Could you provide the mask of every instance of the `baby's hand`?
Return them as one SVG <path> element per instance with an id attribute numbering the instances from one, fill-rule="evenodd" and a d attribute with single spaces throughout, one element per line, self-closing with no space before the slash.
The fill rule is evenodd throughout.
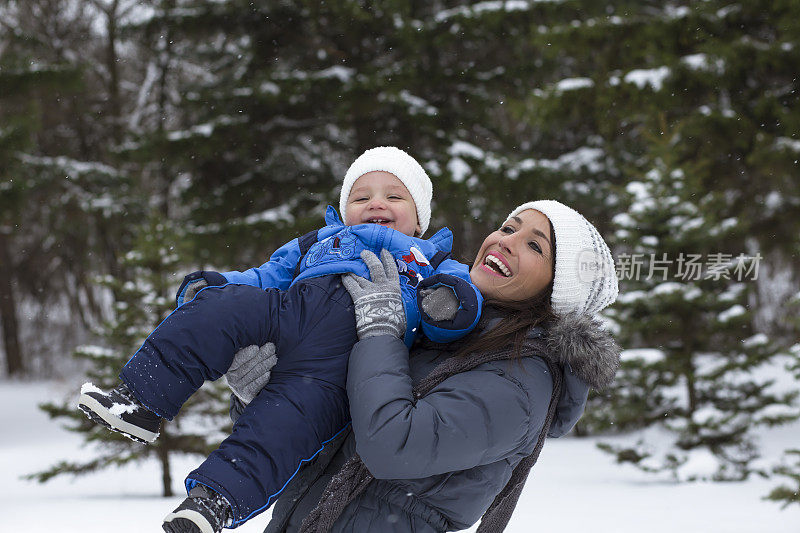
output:
<path id="1" fill-rule="evenodd" d="M 227 280 L 222 274 L 212 271 L 196 271 L 185 276 L 183 281 L 176 294 L 176 302 L 178 306 L 183 304 L 192 300 L 200 290 L 208 286 L 221 286 L 226 284 Z"/>
<path id="2" fill-rule="evenodd" d="M 452 320 L 455 317 L 459 307 L 459 302 L 455 293 L 451 287 L 441 285 L 437 287 L 421 289 L 420 293 L 422 297 L 421 303 L 422 311 L 427 314 L 430 319 L 434 321 Z"/>

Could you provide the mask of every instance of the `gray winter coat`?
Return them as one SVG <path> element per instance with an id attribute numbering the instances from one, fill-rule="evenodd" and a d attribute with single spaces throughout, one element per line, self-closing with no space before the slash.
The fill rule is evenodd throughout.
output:
<path id="1" fill-rule="evenodd" d="M 328 446 L 290 482 L 274 507 L 273 518 L 264 533 L 295 532 L 317 502 L 328 482 L 355 450 L 376 479 L 348 506 L 334 526 L 333 532 L 438 532 L 465 529 L 477 522 L 509 479 L 516 464 L 533 451 L 544 422 L 552 394 L 553 381 L 543 357 L 560 364 L 564 371 L 564 381 L 557 411 L 547 436 L 558 437 L 567 433 L 583 414 L 589 387 L 599 388 L 611 382 L 619 363 L 619 348 L 608 333 L 601 329 L 597 322 L 583 316 L 569 315 L 545 331 L 532 329 L 528 341 L 542 355 L 514 361 L 505 360 L 482 364 L 472 370 L 451 376 L 422 398 L 413 398 L 411 387 L 457 350 L 458 343 L 416 347 L 411 356 L 401 340 L 386 336 L 369 338 L 356 344 L 349 359 L 348 388 L 353 431 Z"/>

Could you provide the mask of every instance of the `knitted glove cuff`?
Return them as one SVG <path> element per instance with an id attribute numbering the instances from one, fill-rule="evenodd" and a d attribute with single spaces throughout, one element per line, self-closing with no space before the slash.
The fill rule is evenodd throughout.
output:
<path id="1" fill-rule="evenodd" d="M 398 292 L 377 292 L 359 297 L 354 303 L 357 332 L 360 339 L 381 335 L 392 335 L 402 339 L 405 334 L 406 325 L 405 320 L 405 311 L 402 299 Z"/>

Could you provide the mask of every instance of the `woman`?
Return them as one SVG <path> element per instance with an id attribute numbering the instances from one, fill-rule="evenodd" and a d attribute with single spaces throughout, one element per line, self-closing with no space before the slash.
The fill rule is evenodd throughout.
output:
<path id="1" fill-rule="evenodd" d="M 340 437 L 340 446 L 329 446 L 290 482 L 277 502 L 267 532 L 323 531 L 346 532 L 436 532 L 466 529 L 483 517 L 479 531 L 502 531 L 510 517 L 528 473 L 536 459 L 545 435 L 557 437 L 569 432 L 583 412 L 589 388 L 610 384 L 618 366 L 619 350 L 610 335 L 601 329 L 593 316 L 616 299 L 617 283 L 611 254 L 596 229 L 577 212 L 555 201 L 537 201 L 518 206 L 499 229 L 486 237 L 469 274 L 486 299 L 481 326 L 469 337 L 448 345 L 418 344 L 410 354 L 400 338 L 385 334 L 362 333 L 350 356 L 347 384 L 353 431 Z M 392 261 L 373 262 L 371 280 L 346 281 L 358 311 L 360 303 L 379 292 L 383 298 L 398 274 Z M 405 321 L 402 312 L 381 320 Z"/>

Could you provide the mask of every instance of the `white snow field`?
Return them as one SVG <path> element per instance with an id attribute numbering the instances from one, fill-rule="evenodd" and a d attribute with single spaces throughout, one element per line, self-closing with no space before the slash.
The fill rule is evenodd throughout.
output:
<path id="1" fill-rule="evenodd" d="M 566 438 L 549 440 L 532 472 L 507 532 L 522 533 L 545 531 L 568 533 L 800 533 L 800 505 L 781 510 L 779 505 L 761 499 L 779 480 L 752 479 L 746 482 L 718 484 L 709 483 L 677 484 L 616 465 L 595 447 L 595 439 Z M 157 464 L 148 462 L 79 477 L 61 477 L 44 484 L 19 479 L 22 475 L 43 469 L 59 460 L 92 456 L 91 449 L 82 447 L 81 437 L 64 430 L 35 406 L 42 401 L 78 395 L 79 383 L 46 382 L 24 383 L 2 381 L 0 387 L 0 520 L 2 533 L 102 532 L 107 533 L 160 532 L 161 519 L 182 500 L 182 478 L 200 459 L 175 460 L 172 473 L 176 497 L 160 498 L 160 476 Z M 800 423 L 764 433 L 765 459 L 777 461 L 783 449 L 800 444 Z M 237 529 L 243 533 L 259 533 L 269 520 L 269 510 Z"/>

